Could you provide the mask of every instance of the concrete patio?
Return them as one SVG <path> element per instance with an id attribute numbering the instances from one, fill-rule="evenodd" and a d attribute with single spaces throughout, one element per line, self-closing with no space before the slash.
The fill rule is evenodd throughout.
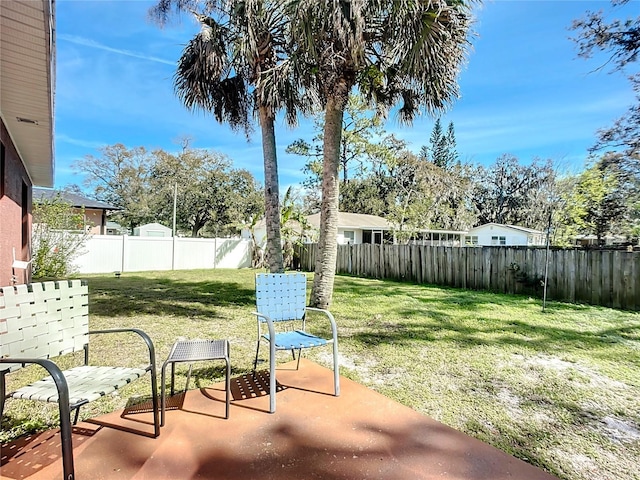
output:
<path id="1" fill-rule="evenodd" d="M 268 414 L 269 399 L 265 392 L 267 374 L 232 378 L 232 402 L 229 420 L 224 419 L 223 383 L 171 397 L 165 425 L 159 438 L 149 438 L 152 431 L 151 415 L 144 405 L 112 413 L 74 427 L 73 441 L 76 479 L 103 479 L 340 479 L 551 480 L 556 478 L 541 470 L 399 404 L 355 382 L 341 377 L 341 397 L 332 396 L 332 372 L 312 362 L 302 360 L 300 370 L 295 372 L 295 363 L 281 364 L 278 370 L 279 391 L 276 414 Z M 59 435 L 53 430 L 2 446 L 1 479 L 60 479 L 62 475 Z"/>

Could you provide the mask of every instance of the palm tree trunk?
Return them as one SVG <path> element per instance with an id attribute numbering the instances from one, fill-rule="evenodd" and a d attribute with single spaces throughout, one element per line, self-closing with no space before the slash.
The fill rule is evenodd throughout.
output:
<path id="1" fill-rule="evenodd" d="M 281 241 L 280 224 L 279 183 L 278 177 L 274 120 L 273 115 L 267 107 L 260 106 L 259 110 L 262 138 L 265 184 L 265 215 L 267 242 L 266 249 L 266 259 L 271 273 L 284 273 L 284 265 Z"/>
<path id="2" fill-rule="evenodd" d="M 344 110 L 346 103 L 346 97 L 335 95 L 329 97 L 326 105 L 323 148 L 324 152 L 323 163 L 321 217 L 320 232 L 314 279 L 311 294 L 310 305 L 314 307 L 328 309 L 331 303 L 336 266 L 339 193 L 339 182 L 340 150 Z"/>

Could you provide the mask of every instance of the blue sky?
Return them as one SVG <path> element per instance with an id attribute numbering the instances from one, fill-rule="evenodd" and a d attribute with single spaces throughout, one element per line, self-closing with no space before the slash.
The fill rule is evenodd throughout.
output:
<path id="1" fill-rule="evenodd" d="M 569 28 L 573 19 L 583 16 L 586 10 L 612 10 L 609 1 L 537 0 L 486 1 L 476 14 L 475 37 L 468 62 L 460 77 L 461 98 L 442 117 L 443 125 L 454 122 L 459 155 L 463 161 L 488 165 L 504 154 L 513 154 L 525 163 L 536 157 L 554 160 L 563 170 L 578 171 L 584 167 L 588 148 L 594 143 L 596 129 L 607 126 L 624 113 L 633 100 L 633 92 L 624 75 L 597 68 L 605 62 L 603 57 L 586 61 L 578 58 Z M 122 143 L 129 147 L 161 148 L 170 151 L 178 150 L 177 139 L 189 135 L 195 148 L 211 148 L 224 153 L 232 159 L 236 168 L 247 168 L 261 183 L 263 179 L 261 143 L 258 130 L 248 143 L 244 135 L 217 123 L 209 114 L 188 112 L 174 95 L 172 79 L 176 62 L 185 44 L 198 31 L 195 23 L 186 15 L 179 24 L 161 29 L 147 20 L 147 12 L 153 1 L 93 1 L 57 0 L 56 5 L 57 36 L 56 111 L 55 139 L 56 157 L 55 187 L 62 188 L 69 184 L 81 184 L 83 178 L 70 167 L 74 161 L 87 155 L 98 156 L 100 146 Z M 281 189 L 301 182 L 304 159 L 286 154 L 284 148 L 298 138 L 312 139 L 312 121 L 303 119 L 297 130 L 278 124 L 277 136 Z M 433 126 L 433 118 L 419 118 L 412 127 L 400 126 L 391 115 L 385 129 L 407 141 L 416 153 L 427 142 Z M 611 17 L 637 15 L 638 4 L 633 2 L 612 12 Z"/>

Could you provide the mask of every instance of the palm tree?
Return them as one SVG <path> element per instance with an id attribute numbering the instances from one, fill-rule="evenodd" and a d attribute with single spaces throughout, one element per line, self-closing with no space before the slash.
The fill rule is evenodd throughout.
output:
<path id="1" fill-rule="evenodd" d="M 323 159 L 321 221 L 319 248 L 311 297 L 311 306 L 326 308 L 331 304 L 337 252 L 337 228 L 339 183 L 338 174 L 343 115 L 350 93 L 355 85 L 380 115 L 386 115 L 391 106 L 400 104 L 398 115 L 401 122 L 410 123 L 421 110 L 434 115 L 445 107 L 458 95 L 457 74 L 466 54 L 470 21 L 469 1 L 461 0 L 324 0 L 290 0 L 288 13 L 291 17 L 293 44 L 297 46 L 298 67 L 309 73 L 305 79 L 305 87 L 317 92 L 324 109 Z"/>
<path id="2" fill-rule="evenodd" d="M 179 61 L 174 79 L 176 92 L 187 108 L 210 111 L 219 122 L 227 122 L 235 129 L 242 129 L 249 135 L 252 115 L 256 113 L 261 127 L 265 181 L 265 214 L 267 234 L 266 258 L 271 272 L 283 272 L 284 268 L 280 228 L 279 188 L 274 121 L 278 110 L 284 109 L 287 122 L 295 126 L 297 108 L 305 109 L 285 48 L 288 22 L 277 2 L 262 0 L 162 0 L 149 12 L 161 25 L 167 22 L 172 5 L 178 10 L 193 12 L 202 29 L 186 46 Z"/>

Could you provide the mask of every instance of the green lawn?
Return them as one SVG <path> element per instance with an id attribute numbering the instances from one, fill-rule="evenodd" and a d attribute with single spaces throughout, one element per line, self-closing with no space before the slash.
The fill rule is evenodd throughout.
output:
<path id="1" fill-rule="evenodd" d="M 442 422 L 478 438 L 564 479 L 640 479 L 640 314 L 590 306 L 550 303 L 543 313 L 539 299 L 348 277 L 337 277 L 332 310 L 339 327 L 342 374 Z M 255 349 L 254 270 L 212 270 L 123 274 L 122 278 L 87 276 L 90 292 L 91 329 L 133 325 L 148 332 L 156 345 L 158 360 L 162 362 L 175 338 L 230 338 L 234 376 L 251 370 Z M 2 440 L 56 423 L 57 408 L 8 400 L 3 421 Z M 135 338 L 92 337 L 92 355 L 134 365 L 143 361 L 143 349 L 136 349 Z M 82 418 L 123 407 L 130 396 L 148 392 L 144 382 L 137 382 L 118 394 L 82 408 Z M 8 376 L 9 390 L 40 374 L 29 368 Z M 195 371 L 202 383 L 222 379 L 222 366 Z M 330 349 L 309 353 L 309 357 L 322 364 L 330 366 Z M 179 383 L 184 382 L 187 367 L 178 367 Z"/>

